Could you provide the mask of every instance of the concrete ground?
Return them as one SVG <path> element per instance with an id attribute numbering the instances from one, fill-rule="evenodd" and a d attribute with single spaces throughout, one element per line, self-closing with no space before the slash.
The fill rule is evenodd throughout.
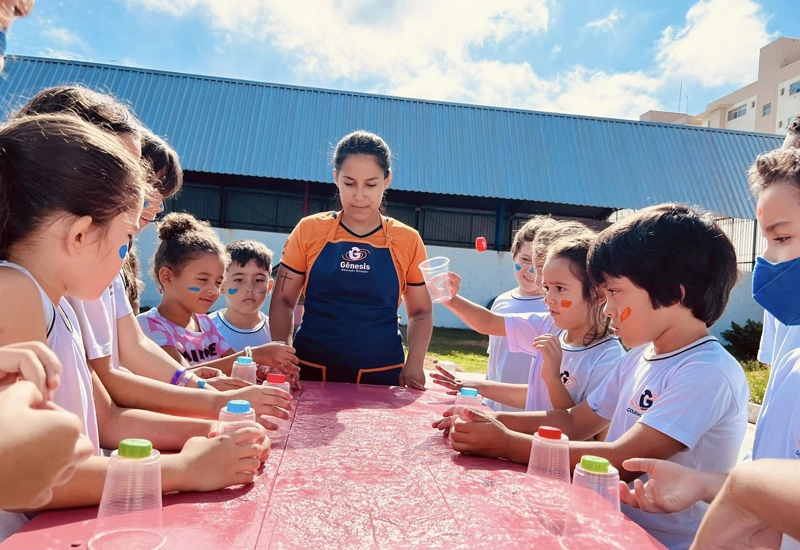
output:
<path id="1" fill-rule="evenodd" d="M 755 425 L 748 422 L 746 433 L 740 450 L 739 461 L 749 454 L 752 448 L 755 434 Z M 460 372 L 458 374 L 461 379 L 472 380 L 481 380 L 485 379 L 485 374 L 481 373 L 474 373 Z M 431 371 L 426 371 L 426 386 L 433 387 L 433 383 L 430 377 Z"/>

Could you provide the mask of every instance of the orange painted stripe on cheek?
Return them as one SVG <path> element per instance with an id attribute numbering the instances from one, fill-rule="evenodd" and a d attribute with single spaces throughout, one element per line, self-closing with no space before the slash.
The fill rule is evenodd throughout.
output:
<path id="1" fill-rule="evenodd" d="M 623 321 L 627 320 L 630 316 L 632 312 L 630 307 L 626 307 L 622 312 L 620 316 L 620 320 Z"/>
<path id="2" fill-rule="evenodd" d="M 569 308 L 572 306 L 572 302 L 568 300 L 562 300 L 561 303 L 561 307 L 565 308 Z"/>

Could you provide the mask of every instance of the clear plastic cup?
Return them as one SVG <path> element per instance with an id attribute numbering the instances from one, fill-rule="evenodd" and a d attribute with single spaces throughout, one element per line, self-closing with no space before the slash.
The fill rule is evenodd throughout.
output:
<path id="1" fill-rule="evenodd" d="M 533 437 L 527 473 L 528 476 L 536 476 L 547 479 L 551 479 L 568 485 L 570 481 L 570 470 L 569 439 L 557 428 L 541 426 Z"/>
<path id="2" fill-rule="evenodd" d="M 457 371 L 457 367 L 456 363 L 449 361 L 437 361 L 437 365 L 450 374 L 454 377 L 456 377 Z"/>
<path id="3" fill-rule="evenodd" d="M 227 406 L 221 409 L 217 426 L 216 435 L 223 435 L 229 434 L 243 428 L 252 427 L 256 425 L 256 417 L 254 409 L 251 408 L 249 402 L 245 400 L 232 400 L 228 402 Z"/>
<path id="4" fill-rule="evenodd" d="M 557 428 L 541 426 L 533 437 L 526 479 L 526 487 L 524 491 L 526 503 L 532 510 L 544 527 L 555 534 L 561 534 L 563 530 L 570 493 L 570 470 L 569 439 Z"/>
<path id="5" fill-rule="evenodd" d="M 482 398 L 478 393 L 477 389 L 473 388 L 462 388 L 456 397 L 452 416 L 454 424 L 456 418 L 464 419 L 463 412 L 465 408 L 470 408 L 478 410 L 481 410 L 482 406 Z M 453 429 L 454 425 L 452 425 L 449 434 L 450 440 L 452 440 Z"/>
<path id="6" fill-rule="evenodd" d="M 449 271 L 449 259 L 445 257 L 435 257 L 419 263 L 419 267 L 423 275 L 428 291 L 433 302 L 438 303 L 449 301 L 453 297 L 450 291 L 447 279 L 447 275 Z"/>
<path id="7" fill-rule="evenodd" d="M 253 384 L 257 384 L 257 366 L 251 357 L 238 357 L 236 362 L 232 365 L 231 377 L 249 382 Z"/>
<path id="8" fill-rule="evenodd" d="M 619 472 L 606 459 L 585 454 L 574 470 L 572 488 L 562 542 L 562 546 L 570 548 L 584 547 L 583 543 L 589 538 L 601 535 L 613 538 L 618 536 L 621 519 L 619 489 Z"/>
<path id="9" fill-rule="evenodd" d="M 120 442 L 119 449 L 113 452 L 110 459 L 99 510 L 95 534 L 88 545 L 91 550 L 154 550 L 162 547 L 166 542 L 162 521 L 162 495 L 160 454 L 157 450 L 153 450 L 150 441 L 138 439 L 127 439 Z"/>
<path id="10" fill-rule="evenodd" d="M 291 396 L 291 392 L 290 383 L 286 379 L 285 374 L 270 373 L 262 384 L 262 386 L 269 386 L 278 388 L 284 390 Z M 278 430 L 273 434 L 278 435 L 284 435 L 289 433 L 291 426 L 291 417 L 288 419 L 281 419 L 273 417 L 270 417 L 270 421 L 278 425 Z"/>

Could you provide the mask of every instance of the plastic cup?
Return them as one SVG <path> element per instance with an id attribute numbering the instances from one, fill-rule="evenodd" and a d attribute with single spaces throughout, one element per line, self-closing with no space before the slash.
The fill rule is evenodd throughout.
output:
<path id="1" fill-rule="evenodd" d="M 217 426 L 216 435 L 225 435 L 235 432 L 240 429 L 255 426 L 256 422 L 255 410 L 251 408 L 249 402 L 245 400 L 230 400 L 226 406 L 221 409 Z"/>
<path id="2" fill-rule="evenodd" d="M 164 534 L 162 520 L 162 495 L 160 455 L 147 440 L 135 439 L 128 439 L 120 442 L 119 449 L 111 454 L 99 510 L 95 534 L 89 542 L 89 548 L 93 550 L 154 550 L 162 547 L 166 540 Z"/>
<path id="3" fill-rule="evenodd" d="M 262 386 L 269 386 L 278 388 L 284 390 L 291 396 L 291 392 L 290 383 L 286 379 L 285 374 L 270 373 L 262 384 Z M 270 421 L 278 425 L 278 430 L 274 431 L 275 435 L 285 435 L 289 433 L 291 426 L 291 417 L 288 419 L 270 418 Z"/>
<path id="4" fill-rule="evenodd" d="M 236 362 L 232 365 L 231 377 L 249 382 L 253 384 L 257 384 L 257 367 L 252 358 L 246 357 L 238 357 Z"/>
<path id="5" fill-rule="evenodd" d="M 533 441 L 528 465 L 527 475 L 550 479 L 569 485 L 570 481 L 570 470 L 569 439 L 557 428 L 542 426 L 533 437 Z"/>
<path id="6" fill-rule="evenodd" d="M 450 374 L 454 377 L 456 377 L 457 367 L 456 363 L 449 361 L 438 361 L 437 365 Z"/>
<path id="7" fill-rule="evenodd" d="M 445 302 L 449 300 L 453 297 L 448 284 L 447 275 L 449 271 L 449 259 L 445 257 L 435 257 L 419 263 L 419 267 L 423 275 L 428 291 L 433 302 L 438 303 Z"/>
<path id="8" fill-rule="evenodd" d="M 453 425 L 452 425 L 449 433 L 449 437 L 451 441 L 454 428 L 455 419 L 459 418 L 463 419 L 463 412 L 465 408 L 471 408 L 479 410 L 482 408 L 482 398 L 478 393 L 477 389 L 473 388 L 462 388 L 456 398 L 453 410 Z"/>
<path id="9" fill-rule="evenodd" d="M 575 468 L 572 487 L 562 543 L 566 547 L 581 547 L 587 538 L 602 535 L 613 538 L 619 535 L 621 516 L 619 490 L 619 473 L 606 459 L 585 454 Z"/>

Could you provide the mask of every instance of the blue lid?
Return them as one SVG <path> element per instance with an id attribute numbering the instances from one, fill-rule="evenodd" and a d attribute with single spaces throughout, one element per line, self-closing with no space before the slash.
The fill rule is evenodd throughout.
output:
<path id="1" fill-rule="evenodd" d="M 474 388 L 462 388 L 460 391 L 460 396 L 465 397 L 476 397 L 480 394 L 478 394 L 478 390 Z"/>
<path id="2" fill-rule="evenodd" d="M 243 400 L 230 400 L 227 405 L 227 412 L 232 413 L 247 413 L 251 409 L 249 401 Z"/>
<path id="3" fill-rule="evenodd" d="M 238 357 L 236 363 L 239 364 L 253 364 L 253 359 L 249 357 L 240 357 L 242 356 Z"/>

